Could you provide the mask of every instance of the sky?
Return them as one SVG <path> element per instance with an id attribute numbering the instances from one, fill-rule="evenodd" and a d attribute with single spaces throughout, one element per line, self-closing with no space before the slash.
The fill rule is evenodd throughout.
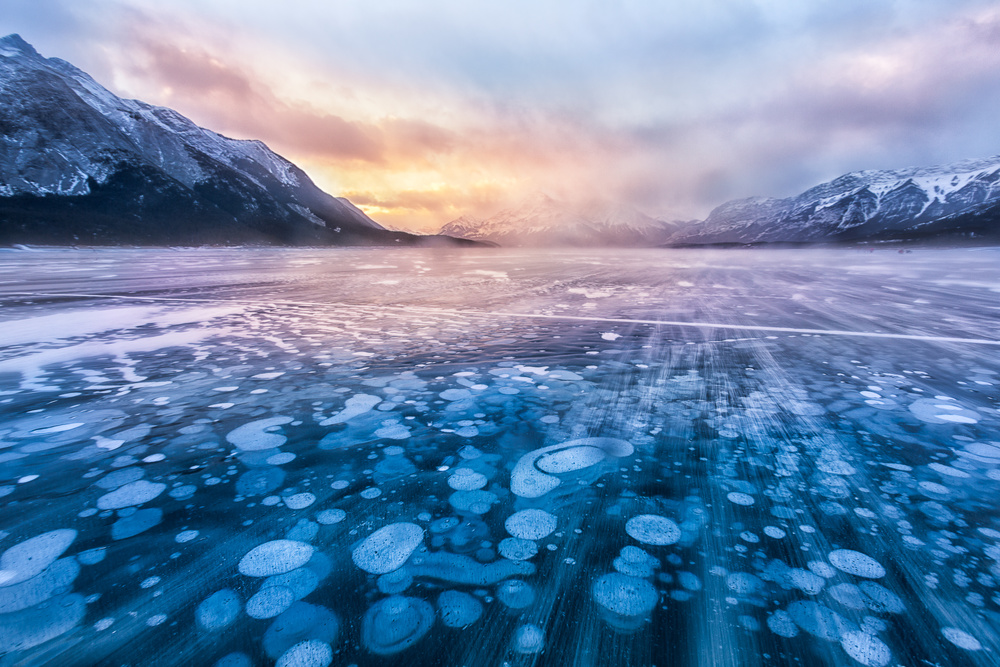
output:
<path id="1" fill-rule="evenodd" d="M 789 196 L 849 171 L 927 165 L 1000 154 L 1000 3 L 980 0 L 573 0 L 360 0 L 2 0 L 0 35 L 17 32 L 46 56 L 67 59 L 117 94 L 176 109 L 201 125 L 231 137 L 260 139 L 302 168 L 330 194 L 347 197 L 375 219 L 398 228 L 430 232 L 460 215 L 486 216 L 540 191 L 569 202 L 624 203 L 663 220 L 700 218 L 726 200 L 751 196 Z"/>

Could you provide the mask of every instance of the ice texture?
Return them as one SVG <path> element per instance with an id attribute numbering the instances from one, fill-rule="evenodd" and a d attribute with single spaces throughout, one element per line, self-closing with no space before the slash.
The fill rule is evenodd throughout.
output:
<path id="1" fill-rule="evenodd" d="M 0 663 L 74 665 L 370 665 L 631 664 L 871 667 L 906 665 L 993 666 L 1000 651 L 995 625 L 1000 575 L 1000 463 L 999 250 L 893 250 L 568 250 L 558 253 L 510 249 L 466 251 L 336 249 L 0 249 L 0 504 Z"/>

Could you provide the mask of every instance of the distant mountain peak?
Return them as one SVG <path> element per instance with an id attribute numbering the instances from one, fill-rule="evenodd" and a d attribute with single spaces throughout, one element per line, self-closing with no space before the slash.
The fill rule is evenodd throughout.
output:
<path id="1" fill-rule="evenodd" d="M 674 224 L 654 219 L 623 203 L 598 201 L 585 204 L 574 204 L 560 201 L 543 192 L 536 191 L 519 200 L 512 206 L 484 219 L 466 215 L 444 225 L 440 233 L 451 236 L 495 243 L 504 246 L 649 246 L 664 243 L 675 230 Z"/>
<path id="2" fill-rule="evenodd" d="M 680 244 L 809 242 L 814 243 L 919 239 L 1000 238 L 1000 155 L 982 159 L 969 159 L 942 165 L 891 170 L 867 170 L 851 172 L 815 186 L 796 196 L 780 199 L 759 197 L 730 201 L 715 208 L 704 221 L 681 230 L 670 242 Z"/>
<path id="3" fill-rule="evenodd" d="M 387 231 L 352 204 L 321 191 L 303 171 L 258 140 L 235 140 L 201 127 L 174 110 L 118 97 L 84 72 L 60 59 L 43 57 L 15 33 L 0 39 L 0 198 L 0 243 L 163 244 L 233 243 L 343 245 L 424 244 L 417 236 Z"/>
<path id="4" fill-rule="evenodd" d="M 40 54 L 35 50 L 33 46 L 23 39 L 19 34 L 14 33 L 0 38 L 0 56 L 7 57 L 23 56 L 36 57 L 40 57 Z"/>

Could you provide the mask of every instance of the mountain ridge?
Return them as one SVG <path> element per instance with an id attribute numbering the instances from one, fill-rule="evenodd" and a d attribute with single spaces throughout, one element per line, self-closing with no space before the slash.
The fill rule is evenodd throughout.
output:
<path id="1" fill-rule="evenodd" d="M 344 198 L 333 197 L 316 186 L 304 171 L 257 140 L 232 139 L 197 125 L 174 110 L 116 96 L 66 60 L 43 57 L 16 33 L 0 39 L 0 243 L 99 244 L 214 244 L 405 245 L 448 242 L 385 229 Z"/>
<path id="2" fill-rule="evenodd" d="M 946 164 L 890 170 L 867 170 L 851 172 L 812 187 L 797 195 L 785 198 L 754 197 L 729 201 L 715 208 L 705 220 L 688 225 L 670 240 L 670 244 L 696 245 L 722 243 L 850 242 L 966 239 L 1000 240 L 1000 155 L 981 159 L 968 159 Z"/>

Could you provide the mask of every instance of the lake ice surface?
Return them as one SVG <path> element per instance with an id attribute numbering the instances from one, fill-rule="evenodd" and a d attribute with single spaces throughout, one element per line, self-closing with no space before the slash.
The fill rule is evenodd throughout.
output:
<path id="1" fill-rule="evenodd" d="M 544 665 L 997 665 L 1000 651 L 1000 250 L 866 251 L 849 250 L 616 251 L 205 249 L 52 250 L 0 252 L 0 665 Z"/>

